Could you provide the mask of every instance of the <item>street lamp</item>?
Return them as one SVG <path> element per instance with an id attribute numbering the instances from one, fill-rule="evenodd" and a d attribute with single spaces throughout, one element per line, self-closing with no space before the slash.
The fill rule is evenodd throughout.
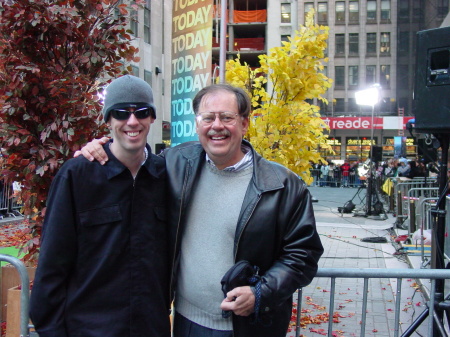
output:
<path id="1" fill-rule="evenodd" d="M 371 134 L 369 162 L 369 173 L 367 189 L 366 196 L 366 215 L 372 215 L 372 205 L 373 173 L 373 151 L 374 129 L 374 108 L 375 104 L 379 102 L 380 96 L 380 91 L 381 87 L 377 82 L 367 89 L 355 92 L 355 97 L 357 105 L 366 106 L 372 106 L 371 115 Z"/>

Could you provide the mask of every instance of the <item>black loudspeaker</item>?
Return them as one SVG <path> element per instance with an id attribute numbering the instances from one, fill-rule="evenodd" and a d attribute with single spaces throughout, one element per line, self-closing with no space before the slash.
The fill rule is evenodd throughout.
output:
<path id="1" fill-rule="evenodd" d="M 416 72 L 415 77 L 414 100 L 415 128 L 418 132 L 429 133 L 450 133 L 450 26 L 441 28 L 419 31 L 417 37 Z"/>
<path id="2" fill-rule="evenodd" d="M 166 148 L 166 144 L 164 143 L 156 143 L 155 146 L 155 154 L 159 154 Z"/>
<path id="3" fill-rule="evenodd" d="M 381 162 L 382 160 L 382 147 L 378 146 L 373 146 L 372 151 L 372 160 L 375 162 Z"/>
<path id="4" fill-rule="evenodd" d="M 435 162 L 437 161 L 437 149 L 433 147 L 433 144 L 429 145 L 426 144 L 425 139 L 418 139 L 418 156 L 423 159 L 424 163 Z"/>

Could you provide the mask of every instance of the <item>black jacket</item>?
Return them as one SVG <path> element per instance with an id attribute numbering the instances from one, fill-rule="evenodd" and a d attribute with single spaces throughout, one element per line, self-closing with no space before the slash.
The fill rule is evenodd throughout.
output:
<path id="1" fill-rule="evenodd" d="M 285 337 L 290 320 L 292 308 L 292 296 L 296 289 L 309 284 L 317 272 L 317 264 L 323 249 L 315 224 L 311 196 L 304 183 L 292 172 L 281 165 L 265 160 L 253 150 L 253 176 L 247 190 L 236 228 L 234 251 L 235 261 L 246 260 L 259 267 L 262 278 L 261 312 L 271 325 L 251 324 L 251 317 L 242 317 L 233 315 L 233 328 L 235 337 Z M 191 200 L 194 185 L 205 161 L 205 153 L 198 141 L 180 145 L 165 152 L 167 170 L 169 177 L 169 190 L 172 202 L 170 215 L 172 227 L 171 240 L 175 247 L 173 258 L 174 264 L 172 280 L 172 289 L 176 289 L 175 283 L 180 251 L 180 242 L 185 224 L 187 208 Z M 245 145 L 251 145 L 244 141 Z"/>
<path id="2" fill-rule="evenodd" d="M 112 155 L 107 144 L 105 148 L 110 159 L 105 166 L 87 160 L 81 157 L 67 161 L 57 174 L 51 186 L 43 231 L 41 251 L 36 276 L 31 294 L 30 315 L 40 337 L 141 337 L 151 336 L 170 337 L 169 307 L 169 270 L 166 213 L 166 176 L 164 160 L 149 153 L 149 157 L 134 180 L 129 170 Z"/>

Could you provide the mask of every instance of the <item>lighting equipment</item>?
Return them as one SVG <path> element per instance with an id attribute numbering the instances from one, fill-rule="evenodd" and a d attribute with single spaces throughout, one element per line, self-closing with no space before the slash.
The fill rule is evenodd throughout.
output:
<path id="1" fill-rule="evenodd" d="M 371 138 L 370 145 L 369 166 L 367 181 L 366 199 L 366 203 L 365 216 L 374 215 L 372 204 L 372 197 L 374 193 L 373 186 L 373 152 L 374 130 L 374 108 L 380 99 L 380 94 L 381 86 L 377 83 L 367 89 L 355 92 L 356 104 L 363 106 L 372 106 L 371 115 Z"/>

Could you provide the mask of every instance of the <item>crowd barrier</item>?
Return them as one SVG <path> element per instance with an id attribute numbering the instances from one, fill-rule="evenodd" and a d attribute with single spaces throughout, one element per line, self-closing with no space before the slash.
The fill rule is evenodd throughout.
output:
<path id="1" fill-rule="evenodd" d="M 19 184 L 15 183 L 11 184 L 7 184 L 0 180 L 0 219 L 7 217 L 16 217 L 22 215 L 20 211 L 22 207 L 22 204 L 20 200 L 17 196 L 17 192 L 18 192 L 20 188 Z"/>
<path id="2" fill-rule="evenodd" d="M 428 294 L 425 290 L 423 293 L 428 303 L 429 317 L 435 317 L 435 309 L 434 305 L 429 305 L 436 303 L 435 292 L 435 284 L 437 279 L 450 279 L 450 270 L 446 269 L 370 269 L 344 268 L 323 268 L 318 270 L 316 278 L 329 278 L 331 281 L 331 288 L 329 292 L 328 315 L 328 332 L 327 336 L 334 336 L 333 331 L 333 315 L 336 309 L 335 300 L 338 290 L 336 290 L 336 279 L 347 279 L 352 278 L 363 279 L 363 291 L 359 293 L 362 302 L 361 311 L 357 314 L 356 321 L 360 322 L 360 333 L 358 336 L 365 337 L 366 333 L 366 326 L 368 315 L 376 315 L 381 313 L 373 312 L 368 312 L 367 308 L 369 291 L 369 280 L 374 279 L 396 279 L 396 288 L 393 292 L 395 305 L 394 314 L 395 316 L 394 323 L 390 330 L 394 332 L 394 337 L 398 337 L 400 332 L 400 327 L 404 331 L 410 330 L 412 326 L 405 326 L 405 324 L 400 324 L 400 315 L 402 308 L 401 304 L 409 303 L 412 299 L 402 295 L 402 284 L 405 279 L 429 280 L 431 287 Z M 297 310 L 297 316 L 295 336 L 300 337 L 300 324 L 303 300 L 304 300 L 303 289 L 299 289 L 298 293 Z M 433 319 L 429 319 L 427 329 L 428 333 L 427 336 L 435 336 L 433 323 Z M 372 335 L 372 331 L 368 334 Z M 357 336 L 354 332 L 353 336 Z"/>
<path id="3" fill-rule="evenodd" d="M 322 175 L 321 169 L 311 169 L 311 175 L 313 178 L 313 182 L 311 186 L 322 187 L 359 187 L 364 184 L 364 177 L 363 179 L 358 175 L 354 172 L 351 172 L 347 175 L 343 175 L 340 170 L 334 170 L 330 173 L 326 175 Z"/>

